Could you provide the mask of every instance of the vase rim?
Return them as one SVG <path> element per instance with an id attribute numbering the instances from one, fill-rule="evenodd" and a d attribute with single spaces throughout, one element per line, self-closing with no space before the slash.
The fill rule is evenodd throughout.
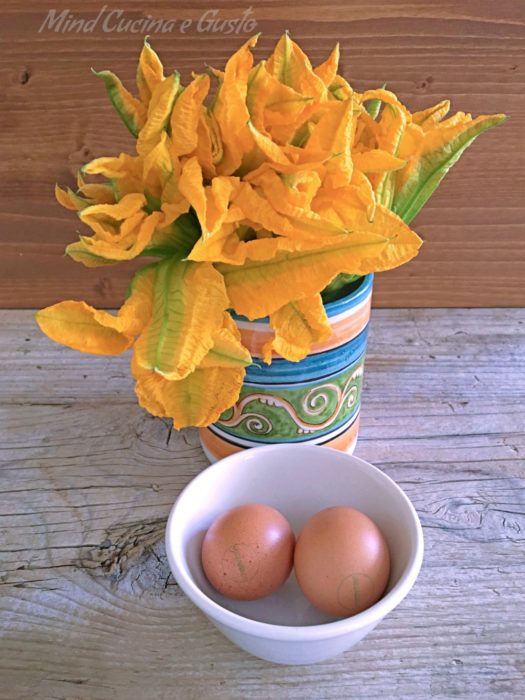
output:
<path id="1" fill-rule="evenodd" d="M 358 287 L 349 294 L 338 299 L 324 304 L 325 309 L 328 317 L 332 317 L 344 312 L 362 302 L 371 292 L 374 274 L 371 273 L 360 278 Z"/>

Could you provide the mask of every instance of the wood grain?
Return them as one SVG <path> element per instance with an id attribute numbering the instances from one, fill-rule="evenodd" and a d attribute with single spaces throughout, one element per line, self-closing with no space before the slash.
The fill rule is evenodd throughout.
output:
<path id="1" fill-rule="evenodd" d="M 171 431 L 167 422 L 152 418 L 136 406 L 126 356 L 111 359 L 81 355 L 51 343 L 38 332 L 29 312 L 0 311 L 0 413 L 0 699 L 5 700 L 145 700 L 261 700 L 287 698 L 298 700 L 386 698 L 515 700 L 525 695 L 524 637 L 525 627 L 524 557 L 525 507 L 524 455 L 525 451 L 525 311 L 505 310 L 374 310 L 366 368 L 361 433 L 356 454 L 377 464 L 404 488 L 417 508 L 424 527 L 426 551 L 422 572 L 411 594 L 363 642 L 343 656 L 311 667 L 277 667 L 252 658 L 227 642 L 183 596 L 169 574 L 162 542 L 167 513 L 181 488 L 206 465 L 195 430 Z"/>
<path id="2" fill-rule="evenodd" d="M 362 0 L 329 2 L 264 0 L 254 4 L 254 16 L 262 35 L 255 57 L 265 56 L 284 29 L 290 29 L 316 64 L 322 61 L 336 41 L 341 40 L 343 74 L 359 89 L 387 84 L 415 111 L 450 96 L 454 108 L 478 114 L 506 111 L 512 118 L 496 131 L 483 135 L 452 172 L 414 224 L 426 242 L 419 258 L 401 269 L 378 276 L 376 306 L 525 306 L 524 168 L 525 94 L 523 73 L 524 21 L 523 5 L 515 0 L 401 1 Z M 114 68 L 129 84 L 133 79 L 141 38 L 138 34 L 102 32 L 99 24 L 93 34 L 38 32 L 49 10 L 49 3 L 4 0 L 0 28 L 0 98 L 2 102 L 0 138 L 0 306 L 10 308 L 40 306 L 66 298 L 82 298 L 106 309 L 120 303 L 133 266 L 87 271 L 63 256 L 64 245 L 76 238 L 78 225 L 73 215 L 61 209 L 53 200 L 53 183 L 72 184 L 74 171 L 93 156 L 117 153 L 132 146 L 107 101 L 100 82 L 90 75 L 89 66 Z M 166 0 L 147 3 L 147 12 L 154 17 L 195 20 L 188 33 L 155 34 L 151 39 L 168 67 L 178 67 L 184 80 L 206 63 L 220 66 L 245 35 L 197 32 L 197 19 L 211 6 L 207 0 L 176 4 Z M 69 9 L 75 16 L 93 20 L 103 4 L 98 1 L 71 2 L 60 0 L 51 4 L 56 10 Z M 230 0 L 218 0 L 212 4 L 222 18 L 239 17 L 246 7 Z M 125 18 L 140 19 L 146 12 L 143 1 L 120 2 Z"/>

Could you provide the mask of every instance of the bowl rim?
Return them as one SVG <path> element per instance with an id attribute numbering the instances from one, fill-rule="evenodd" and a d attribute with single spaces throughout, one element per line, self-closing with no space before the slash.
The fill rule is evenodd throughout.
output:
<path id="1" fill-rule="evenodd" d="M 367 471 L 371 471 L 384 480 L 397 492 L 408 511 L 415 538 L 415 544 L 404 570 L 399 579 L 392 589 L 375 604 L 358 614 L 338 620 L 321 624 L 300 626 L 278 625 L 248 618 L 223 607 L 205 594 L 194 581 L 187 571 L 182 547 L 176 548 L 171 537 L 172 524 L 182 503 L 201 482 L 207 479 L 212 471 L 216 472 L 226 468 L 230 462 L 242 461 L 247 455 L 245 451 L 235 453 L 212 464 L 197 475 L 182 490 L 172 506 L 167 522 L 165 542 L 167 558 L 175 579 L 188 598 L 205 614 L 215 622 L 249 635 L 280 641 L 312 641 L 341 636 L 376 624 L 400 603 L 407 595 L 415 583 L 423 562 L 424 546 L 422 527 L 415 508 L 406 494 L 394 480 L 375 466 L 362 459 L 335 449 L 318 445 L 277 444 L 252 448 L 248 451 L 256 450 L 266 454 L 270 452 L 296 450 L 309 451 L 322 449 L 340 455 Z"/>

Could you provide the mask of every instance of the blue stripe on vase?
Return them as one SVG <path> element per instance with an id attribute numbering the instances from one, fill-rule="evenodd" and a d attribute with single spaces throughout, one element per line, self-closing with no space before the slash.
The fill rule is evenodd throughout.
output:
<path id="1" fill-rule="evenodd" d="M 325 304 L 325 309 L 329 318 L 336 316 L 349 310 L 364 301 L 367 296 L 372 292 L 374 274 L 369 274 L 362 278 L 361 285 L 351 294 L 346 297 Z"/>
<path id="2" fill-rule="evenodd" d="M 320 380 L 332 376 L 342 370 L 346 369 L 362 357 L 366 349 L 368 333 L 368 323 L 363 331 L 357 336 L 345 344 L 329 350 L 311 355 L 296 363 L 279 358 L 274 359 L 271 365 L 260 364 L 262 366 L 251 365 L 246 369 L 245 384 L 250 385 L 302 384 Z"/>
<path id="3" fill-rule="evenodd" d="M 370 274 L 361 278 L 361 284 L 349 295 L 340 299 L 325 304 L 325 309 L 328 317 L 331 318 L 340 314 L 348 311 L 365 300 L 368 295 L 371 294 L 374 275 Z M 247 317 L 231 311 L 231 315 L 234 320 L 241 321 L 250 321 Z M 259 323 L 269 323 L 269 317 L 263 317 L 250 322 Z"/>

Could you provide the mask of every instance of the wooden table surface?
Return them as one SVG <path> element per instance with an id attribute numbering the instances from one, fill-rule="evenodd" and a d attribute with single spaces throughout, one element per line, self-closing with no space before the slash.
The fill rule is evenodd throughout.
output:
<path id="1" fill-rule="evenodd" d="M 525 312 L 521 310 L 383 310 L 374 311 L 366 372 L 361 432 L 356 454 L 378 465 L 405 489 L 418 510 L 424 529 L 426 548 L 424 566 L 412 593 L 364 641 L 343 656 L 311 667 L 280 667 L 252 658 L 229 643 L 182 594 L 169 573 L 162 542 L 166 516 L 180 489 L 207 464 L 194 430 L 173 432 L 166 421 L 154 419 L 136 406 L 126 358 L 91 358 L 52 344 L 38 332 L 28 311 L 0 311 L 1 435 L 0 540 L 0 697 L 6 700 L 66 698 L 70 700 L 250 699 L 409 698 L 525 698 L 525 476 Z"/>

